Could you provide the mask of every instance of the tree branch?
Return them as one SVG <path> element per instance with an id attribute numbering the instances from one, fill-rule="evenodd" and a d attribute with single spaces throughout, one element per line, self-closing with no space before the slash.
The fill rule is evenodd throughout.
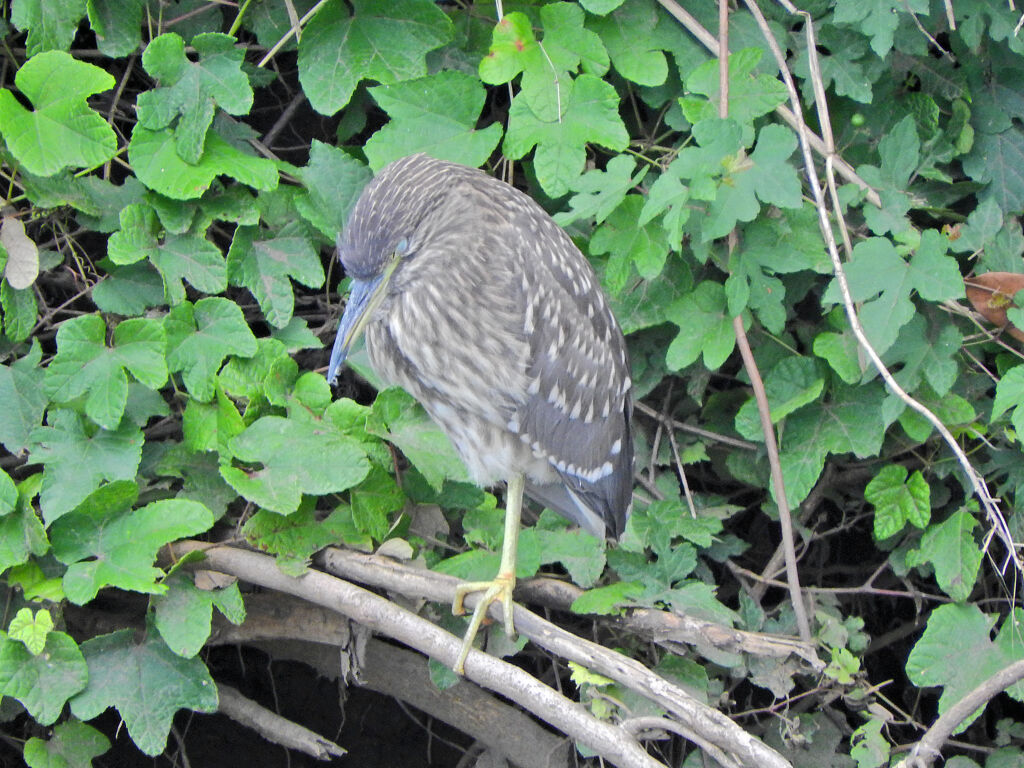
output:
<path id="1" fill-rule="evenodd" d="M 791 765 L 782 756 L 718 711 L 692 697 L 680 688 L 666 681 L 636 661 L 597 644 L 571 634 L 517 604 L 513 615 L 517 631 L 542 648 L 593 670 L 654 701 L 678 719 L 685 727 L 734 756 L 744 766 L 763 768 L 780 768 Z M 367 584 L 373 584 L 411 596 L 423 597 L 436 602 L 451 603 L 459 579 L 402 566 L 383 558 L 373 558 L 329 547 L 318 558 L 328 570 Z M 492 606 L 492 618 L 500 620 L 499 606 Z M 484 680 L 475 680 L 485 687 L 492 687 Z"/>
<path id="2" fill-rule="evenodd" d="M 283 574 L 270 556 L 229 546 L 193 541 L 185 541 L 169 546 L 172 555 L 179 558 L 189 551 L 202 550 L 207 557 L 203 567 L 222 571 L 254 584 L 298 597 L 345 615 L 376 632 L 393 638 L 451 667 L 457 659 L 461 640 L 426 620 L 375 594 L 328 574 L 312 570 L 297 579 Z M 465 665 L 467 678 L 506 697 L 596 751 L 609 761 L 624 768 L 658 768 L 663 765 L 655 760 L 623 729 L 595 718 L 578 703 L 569 700 L 520 669 L 481 652 L 471 651 Z"/>

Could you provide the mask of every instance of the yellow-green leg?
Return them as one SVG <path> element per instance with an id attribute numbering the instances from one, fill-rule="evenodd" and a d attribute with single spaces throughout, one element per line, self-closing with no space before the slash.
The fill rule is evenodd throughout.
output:
<path id="1" fill-rule="evenodd" d="M 455 615 L 462 615 L 465 611 L 463 605 L 465 597 L 468 593 L 484 592 L 474 611 L 462 645 L 458 659 L 453 669 L 459 675 L 464 675 L 464 664 L 483 619 L 492 603 L 498 600 L 502 601 L 505 632 L 510 637 L 514 636 L 513 613 L 513 592 L 515 584 L 517 545 L 525 478 L 523 474 L 517 474 L 509 479 L 507 488 L 504 539 L 498 573 L 492 581 L 472 582 L 463 583 L 457 587 L 452 610 Z"/>

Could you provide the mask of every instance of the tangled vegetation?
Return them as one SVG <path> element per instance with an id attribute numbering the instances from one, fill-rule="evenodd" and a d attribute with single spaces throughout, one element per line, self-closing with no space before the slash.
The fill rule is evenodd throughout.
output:
<path id="1" fill-rule="evenodd" d="M 217 673 L 217 649 L 236 642 L 316 666 L 315 647 L 334 649 L 324 673 L 397 695 L 395 676 L 422 670 L 430 690 L 511 715 L 508 699 L 560 732 L 561 760 L 600 756 L 618 765 L 875 766 L 895 764 L 1003 767 L 1023 765 L 1024 642 L 1018 596 L 1024 476 L 1024 311 L 1014 294 L 1024 287 L 1024 36 L 1013 0 L 809 0 L 799 13 L 786 2 L 727 4 L 727 35 L 713 0 L 599 0 L 490 4 L 420 0 L 13 0 L 6 8 L 0 80 L 0 163 L 7 190 L 0 225 L 0 573 L 7 593 L 0 643 L 5 755 L 36 767 L 105 764 L 110 747 L 182 765 L 216 710 L 295 750 L 324 759 L 342 753 L 328 732 L 317 735 L 233 689 Z M 488 629 L 487 652 L 466 665 L 474 694 L 449 671 L 464 622 L 448 615 L 452 578 L 490 578 L 500 551 L 503 512 L 495 494 L 471 486 L 446 439 L 402 390 L 376 391 L 364 359 L 334 393 L 322 374 L 345 286 L 332 246 L 363 186 L 386 162 L 417 151 L 488 169 L 537 198 L 593 261 L 628 340 L 637 392 L 635 508 L 622 542 L 607 545 L 538 509 L 520 538 L 518 602 L 547 616 L 517 613 L 518 640 Z M 467 728 L 473 740 L 524 765 L 540 764 L 552 732 L 525 720 L 511 745 L 496 728 Z"/>

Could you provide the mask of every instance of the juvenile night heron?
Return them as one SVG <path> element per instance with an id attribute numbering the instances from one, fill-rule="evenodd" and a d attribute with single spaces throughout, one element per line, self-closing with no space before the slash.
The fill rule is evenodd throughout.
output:
<path id="1" fill-rule="evenodd" d="M 499 571 L 493 581 L 461 584 L 452 609 L 459 614 L 466 594 L 484 592 L 466 634 L 455 671 L 459 674 L 489 604 L 501 600 L 506 631 L 512 636 L 512 597 L 522 496 L 524 492 L 599 537 L 621 535 L 630 506 L 632 482 L 631 385 L 624 339 L 589 263 L 568 237 L 537 203 L 515 188 L 480 171 L 418 154 L 389 163 L 363 191 L 338 242 L 339 257 L 353 285 L 331 355 L 328 379 L 333 383 L 354 341 L 364 332 L 371 365 L 382 379 L 412 393 L 451 439 L 475 483 L 484 486 L 507 481 L 505 535 Z"/>

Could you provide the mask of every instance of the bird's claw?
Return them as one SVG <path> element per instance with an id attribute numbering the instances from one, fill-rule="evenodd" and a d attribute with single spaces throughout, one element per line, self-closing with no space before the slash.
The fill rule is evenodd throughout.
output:
<path id="1" fill-rule="evenodd" d="M 459 675 L 464 675 L 464 664 L 480 626 L 491 604 L 500 600 L 502 604 L 505 633 L 510 637 L 514 636 L 513 611 L 513 593 L 515 582 L 515 575 L 499 573 L 492 581 L 468 582 L 457 586 L 452 608 L 454 616 L 465 614 L 464 601 L 469 593 L 484 592 L 473 612 L 469 626 L 464 637 L 458 660 L 452 669 Z"/>

